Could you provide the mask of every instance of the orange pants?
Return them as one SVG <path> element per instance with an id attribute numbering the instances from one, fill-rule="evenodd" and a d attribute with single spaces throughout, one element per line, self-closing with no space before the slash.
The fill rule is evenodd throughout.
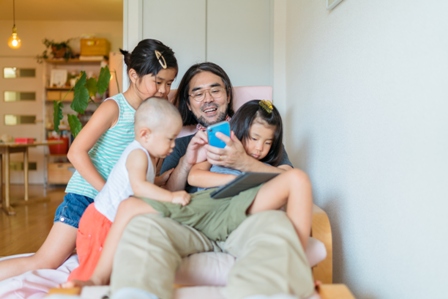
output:
<path id="1" fill-rule="evenodd" d="M 74 269 L 68 277 L 68 281 L 73 280 L 89 280 L 98 262 L 108 233 L 112 224 L 112 222 L 99 212 L 96 209 L 92 202 L 87 208 L 81 218 L 77 234 L 76 246 L 79 262 L 78 268 Z"/>

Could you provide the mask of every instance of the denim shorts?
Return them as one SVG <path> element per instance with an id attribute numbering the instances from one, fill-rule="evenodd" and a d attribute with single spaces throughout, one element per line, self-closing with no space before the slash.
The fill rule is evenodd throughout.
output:
<path id="1" fill-rule="evenodd" d="M 54 222 L 62 222 L 74 227 L 78 229 L 80 219 L 85 210 L 89 204 L 95 202 L 92 198 L 72 193 L 67 193 L 64 197 L 64 199 L 57 209 L 55 213 Z"/>

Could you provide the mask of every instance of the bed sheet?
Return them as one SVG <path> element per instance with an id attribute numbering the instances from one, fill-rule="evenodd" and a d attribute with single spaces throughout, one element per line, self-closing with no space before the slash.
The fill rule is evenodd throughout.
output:
<path id="1" fill-rule="evenodd" d="M 0 283 L 0 299 L 21 299 L 25 298 L 32 299 L 37 299 L 44 298 L 50 289 L 56 287 L 67 280 L 69 273 L 78 266 L 78 260 L 77 255 L 73 255 L 65 261 L 58 269 L 43 269 L 31 271 L 25 273 L 2 281 Z M 16 257 L 29 255 L 31 254 L 23 254 L 21 255 L 17 255 L 0 258 L 0 260 Z"/>

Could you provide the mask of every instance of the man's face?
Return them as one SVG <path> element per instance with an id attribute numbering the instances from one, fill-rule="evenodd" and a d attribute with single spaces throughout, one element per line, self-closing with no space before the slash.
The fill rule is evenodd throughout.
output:
<path id="1" fill-rule="evenodd" d="M 190 80 L 189 89 L 189 102 L 188 107 L 200 124 L 206 127 L 209 125 L 225 120 L 228 106 L 230 99 L 225 89 L 225 85 L 220 77 L 210 72 L 204 71 L 197 74 Z M 191 96 L 196 94 L 203 95 L 202 101 L 198 102 L 197 100 L 201 98 L 201 96 Z"/>

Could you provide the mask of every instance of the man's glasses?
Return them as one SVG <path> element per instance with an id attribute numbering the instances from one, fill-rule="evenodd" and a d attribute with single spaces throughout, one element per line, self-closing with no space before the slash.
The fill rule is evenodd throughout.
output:
<path id="1" fill-rule="evenodd" d="M 220 86 L 215 86 L 217 87 L 213 87 L 206 89 L 201 89 L 196 91 L 189 95 L 193 100 L 199 103 L 203 101 L 205 98 L 206 93 L 208 92 L 210 96 L 214 99 L 216 99 L 220 98 L 225 95 L 225 88 L 224 88 Z"/>

